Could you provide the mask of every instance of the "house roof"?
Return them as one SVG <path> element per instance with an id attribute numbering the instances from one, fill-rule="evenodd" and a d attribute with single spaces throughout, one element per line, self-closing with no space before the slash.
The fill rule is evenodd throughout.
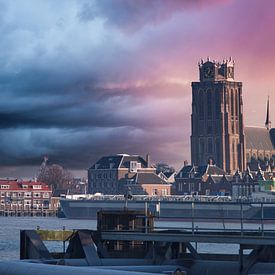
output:
<path id="1" fill-rule="evenodd" d="M 218 176 L 222 176 L 226 174 L 226 172 L 222 169 L 216 166 L 217 165 L 213 165 L 207 164 L 209 165 L 200 166 L 188 165 L 183 167 L 180 171 L 176 176 L 176 178 L 190 178 L 190 174 L 194 174 L 194 177 L 197 178 L 201 177 L 206 174 L 207 175 Z"/>
<path id="2" fill-rule="evenodd" d="M 0 190 L 9 191 L 28 191 L 37 190 L 38 192 L 41 191 L 51 191 L 50 187 L 46 184 L 42 182 L 28 181 L 5 180 L 1 180 L 0 182 Z M 3 188 L 1 188 L 2 185 L 8 185 L 9 187 L 9 189 Z M 34 186 L 39 186 L 40 184 L 41 188 L 34 188 Z M 23 185 L 28 187 L 24 188 L 23 188 Z"/>
<path id="3" fill-rule="evenodd" d="M 163 172 L 163 173 L 167 179 L 169 178 L 174 174 L 176 173 L 174 172 Z"/>
<path id="4" fill-rule="evenodd" d="M 140 163 L 141 163 L 141 168 L 145 168 L 147 167 L 147 163 L 142 157 L 135 155 L 127 155 L 123 154 L 125 155 L 117 155 L 109 156 L 105 156 L 99 159 L 95 164 L 90 167 L 90 169 L 96 169 L 96 165 L 97 167 L 97 169 L 111 169 L 112 166 L 112 169 L 125 168 L 130 168 L 130 162 L 132 161 L 136 161 Z"/>
<path id="5" fill-rule="evenodd" d="M 134 180 L 135 184 L 169 184 L 166 181 L 161 178 L 156 174 L 152 172 L 142 173 L 143 172 L 139 172 L 135 174 L 135 175 L 132 179 Z"/>
<path id="6" fill-rule="evenodd" d="M 245 127 L 246 144 L 246 148 L 249 149 L 253 149 L 271 151 L 275 150 L 275 129 L 271 129 L 269 132 L 266 128 L 256 127 Z"/>

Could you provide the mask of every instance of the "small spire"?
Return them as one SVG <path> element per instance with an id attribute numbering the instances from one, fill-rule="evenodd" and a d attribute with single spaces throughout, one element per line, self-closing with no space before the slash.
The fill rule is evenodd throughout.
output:
<path id="1" fill-rule="evenodd" d="M 267 130 L 270 130 L 271 128 L 270 114 L 270 110 L 269 107 L 270 109 L 269 102 L 269 97 L 268 95 L 267 106 L 267 110 L 266 117 L 265 128 L 266 126 Z"/>

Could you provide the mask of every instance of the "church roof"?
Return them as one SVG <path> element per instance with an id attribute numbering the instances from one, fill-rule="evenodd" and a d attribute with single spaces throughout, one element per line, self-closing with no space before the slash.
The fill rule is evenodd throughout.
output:
<path id="1" fill-rule="evenodd" d="M 274 146 L 275 142 L 275 133 L 273 128 L 269 132 L 266 128 L 256 127 L 245 127 L 246 144 L 246 148 L 248 149 L 252 149 L 261 150 L 271 151 L 275 150 Z"/>

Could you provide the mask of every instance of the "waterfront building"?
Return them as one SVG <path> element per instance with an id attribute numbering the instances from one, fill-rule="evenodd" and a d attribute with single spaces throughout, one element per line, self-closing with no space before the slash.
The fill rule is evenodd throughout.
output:
<path id="1" fill-rule="evenodd" d="M 131 178 L 127 178 L 125 186 L 125 190 L 124 193 L 128 190 L 126 189 L 131 190 L 131 194 L 136 195 L 162 196 L 172 195 L 171 194 L 171 190 L 172 184 L 171 184 L 157 175 L 156 173 L 152 172 L 138 172 Z"/>
<path id="2" fill-rule="evenodd" d="M 161 172 L 157 174 L 160 178 L 167 182 L 171 184 L 174 184 L 175 180 L 175 175 L 176 177 L 177 172 Z"/>
<path id="3" fill-rule="evenodd" d="M 206 165 L 210 159 L 219 167 L 230 174 L 238 169 L 244 170 L 246 166 L 245 153 L 245 143 L 243 121 L 242 82 L 238 82 L 234 80 L 234 62 L 232 59 L 226 60 L 221 63 L 208 60 L 206 62 L 200 61 L 199 68 L 200 82 L 192 82 L 192 111 L 191 122 L 192 126 L 191 143 L 191 161 L 196 166 Z"/>
<path id="4" fill-rule="evenodd" d="M 7 179 L 0 179 L 0 196 L 1 202 L 0 206 L 1 210 L 20 210 L 43 209 L 49 209 L 51 205 L 52 189 L 46 184 L 41 182 L 33 181 L 20 181 L 16 179 L 11 180 Z"/>
<path id="5" fill-rule="evenodd" d="M 207 165 L 198 166 L 192 165 L 185 165 L 177 174 L 175 178 L 174 193 L 178 195 L 184 195 L 188 194 L 193 195 L 231 195 L 231 184 L 232 176 L 229 175 L 223 170 L 211 162 Z"/>
<path id="6" fill-rule="evenodd" d="M 243 105 L 242 92 L 242 82 L 235 81 L 234 69 L 235 63 L 231 58 L 222 62 L 208 61 L 199 61 L 199 82 L 192 82 L 192 108 L 191 123 L 192 127 L 191 142 L 191 157 L 192 163 L 196 166 L 206 165 L 210 159 L 218 166 L 228 173 L 233 175 L 238 169 L 243 173 L 248 165 L 252 171 L 256 171 L 259 164 L 263 170 L 275 170 L 275 129 L 271 129 L 269 98 L 267 105 L 267 111 L 265 127 L 244 127 Z"/>
<path id="7" fill-rule="evenodd" d="M 136 155 L 118 154 L 119 155 L 105 156 L 101 158 L 93 165 L 88 169 L 88 189 L 90 194 L 100 193 L 105 194 L 124 194 L 125 190 L 125 185 L 130 183 L 130 181 L 137 182 L 138 177 L 135 181 L 136 174 L 141 173 L 156 173 L 156 168 L 152 167 L 150 163 L 150 158 L 147 154 L 146 160 L 140 156 Z"/>

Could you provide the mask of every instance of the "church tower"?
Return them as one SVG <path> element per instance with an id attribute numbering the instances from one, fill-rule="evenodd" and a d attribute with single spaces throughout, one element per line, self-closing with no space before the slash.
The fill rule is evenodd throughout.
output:
<path id="1" fill-rule="evenodd" d="M 192 82 L 192 109 L 191 122 L 192 126 L 191 143 L 191 156 L 193 165 L 205 165 L 211 161 L 229 173 L 233 173 L 238 169 L 243 172 L 246 168 L 245 151 L 245 142 L 243 120 L 242 83 L 234 80 L 234 67 L 235 63 L 231 58 L 220 63 L 215 61 L 210 61 L 209 57 L 205 63 L 202 59 L 199 63 L 199 72 L 200 82 Z"/>

